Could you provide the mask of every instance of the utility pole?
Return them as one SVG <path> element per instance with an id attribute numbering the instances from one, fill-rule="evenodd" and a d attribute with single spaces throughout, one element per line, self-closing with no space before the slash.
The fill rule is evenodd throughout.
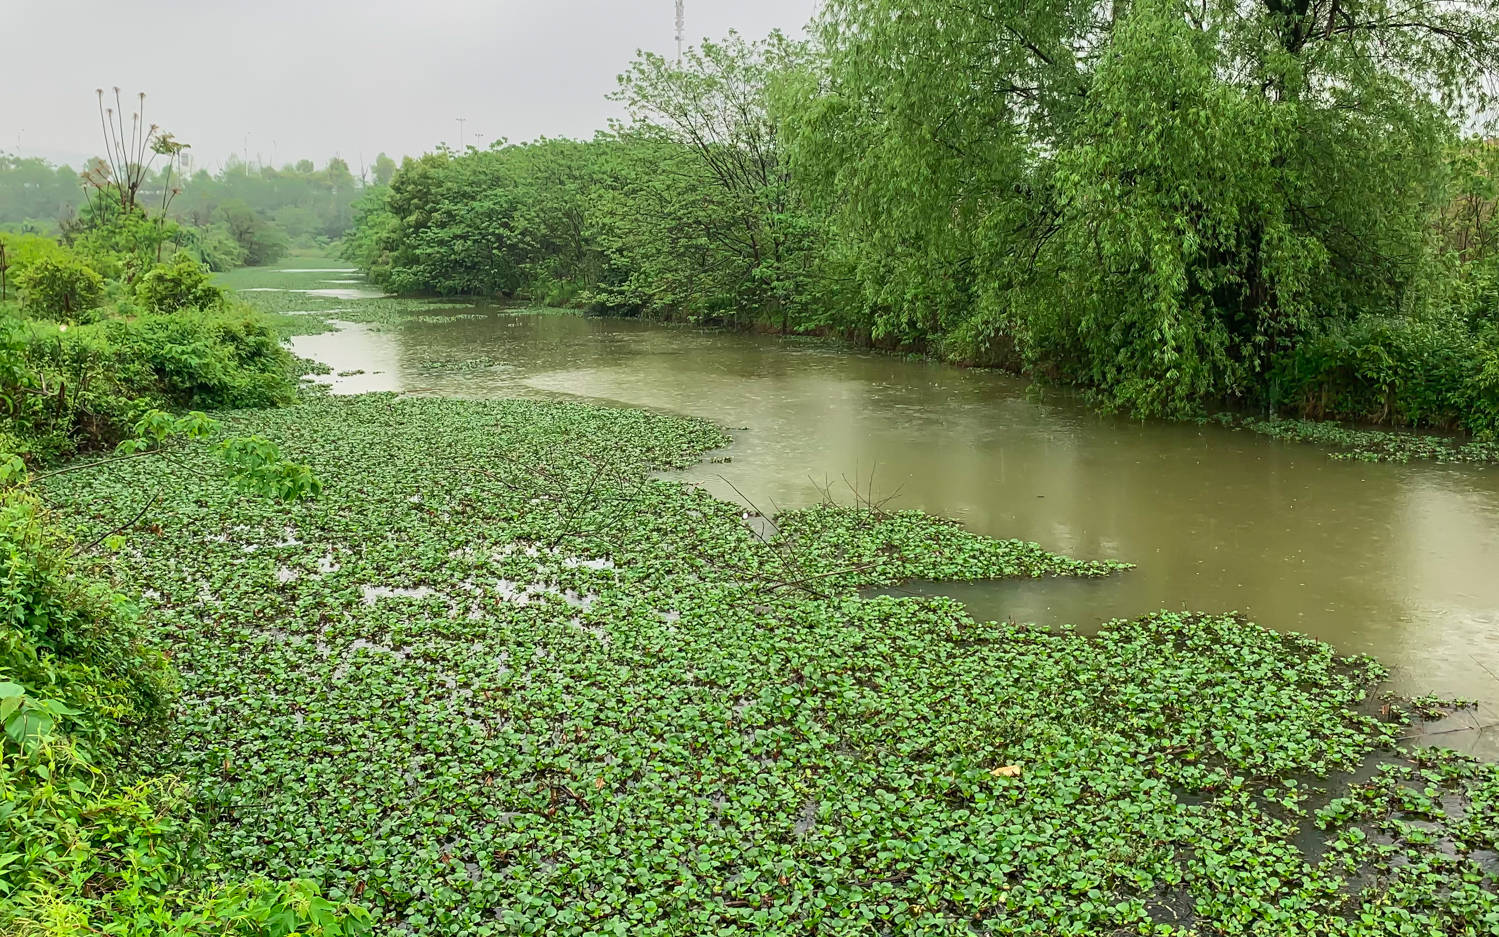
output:
<path id="1" fill-rule="evenodd" d="M 476 133 L 476 148 L 481 149 L 483 148 L 483 142 L 484 134 L 480 133 Z"/>
<path id="2" fill-rule="evenodd" d="M 677 47 L 677 61 L 680 62 L 682 54 L 685 21 L 684 0 L 676 0 L 675 5 L 675 24 L 676 30 L 675 35 Z"/>
<path id="3" fill-rule="evenodd" d="M 464 141 L 464 125 L 467 119 L 460 117 L 455 119 L 459 126 L 459 150 L 461 153 L 464 148 L 463 139 Z"/>

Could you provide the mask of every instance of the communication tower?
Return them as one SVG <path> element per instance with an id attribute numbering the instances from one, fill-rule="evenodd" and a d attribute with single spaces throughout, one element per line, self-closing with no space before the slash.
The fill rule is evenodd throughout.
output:
<path id="1" fill-rule="evenodd" d="M 684 9 L 684 0 L 675 0 L 675 35 L 677 47 L 677 58 L 679 62 L 682 55 L 682 50 L 684 35 L 685 16 Z"/>

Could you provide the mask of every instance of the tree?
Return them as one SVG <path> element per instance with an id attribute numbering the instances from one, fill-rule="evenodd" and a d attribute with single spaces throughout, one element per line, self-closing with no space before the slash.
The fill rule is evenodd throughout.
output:
<path id="1" fill-rule="evenodd" d="M 242 200 L 232 199 L 222 204 L 218 210 L 219 217 L 230 235 L 244 252 L 244 263 L 251 266 L 259 266 L 273 263 L 285 254 L 288 246 L 284 235 L 277 229 L 262 218 Z"/>
<path id="2" fill-rule="evenodd" d="M 143 201 L 145 185 L 153 180 L 152 166 L 159 157 L 167 157 L 162 172 L 154 180 L 159 190 L 152 201 L 155 211 L 154 258 L 141 256 L 139 266 L 143 268 L 151 262 L 160 262 L 162 247 L 167 238 L 167 212 L 172 200 L 182 189 L 172 181 L 173 172 L 180 170 L 181 153 L 190 147 L 155 124 L 145 125 L 144 118 L 145 92 L 139 92 L 128 133 L 124 126 L 120 90 L 117 86 L 113 89 L 115 104 L 107 107 L 103 89 L 95 89 L 106 157 L 93 159 L 82 174 L 86 192 L 90 193 L 90 214 L 96 223 L 118 219 L 128 224 L 138 215 L 151 219 L 151 213 Z"/>
<path id="3" fill-rule="evenodd" d="M 382 151 L 375 159 L 372 169 L 375 186 L 384 186 L 389 185 L 398 167 L 394 160 Z"/>
<path id="4" fill-rule="evenodd" d="M 1002 360 L 1012 348 L 1027 365 L 1098 388 L 1107 400 L 1138 413 L 1191 413 L 1206 399 L 1271 397 L 1274 361 L 1307 335 L 1370 312 L 1413 314 L 1432 301 L 1433 221 L 1445 202 L 1443 157 L 1459 125 L 1484 106 L 1482 77 L 1496 63 L 1496 3 L 1313 0 L 1087 3 L 831 0 L 820 19 L 823 66 L 799 91 L 787 123 L 799 175 L 834 221 L 841 255 L 852 258 L 874 333 L 934 345 L 964 360 Z"/>
<path id="5" fill-rule="evenodd" d="M 629 139 L 660 156 L 678 148 L 661 168 L 668 172 L 657 178 L 640 177 L 653 196 L 636 201 L 640 209 L 660 208 L 655 217 L 641 220 L 658 228 L 660 249 L 677 258 L 670 264 L 698 263 L 714 273 L 711 291 L 732 299 L 733 307 L 765 312 L 787 332 L 793 307 L 802 293 L 798 282 L 804 266 L 794 192 L 769 103 L 772 82 L 780 75 L 798 67 L 807 55 L 807 47 L 775 32 L 762 42 L 749 43 L 733 32 L 721 43 L 705 42 L 675 63 L 649 51 L 641 53 L 619 80 L 620 88 L 610 97 L 625 104 L 634 122 Z M 675 197 L 665 189 L 678 183 Z"/>

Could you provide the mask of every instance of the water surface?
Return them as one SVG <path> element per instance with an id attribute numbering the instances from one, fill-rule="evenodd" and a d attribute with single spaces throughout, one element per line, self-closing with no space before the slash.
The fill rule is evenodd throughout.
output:
<path id="1" fill-rule="evenodd" d="M 1040 394 L 1014 377 L 800 341 L 721 333 L 559 313 L 518 313 L 496 308 L 488 317 L 370 327 L 346 323 L 338 333 L 297 338 L 294 350 L 356 376 L 330 379 L 338 393 L 377 390 L 469 397 L 566 395 L 706 417 L 733 430 L 726 463 L 707 462 L 680 475 L 730 500 L 747 500 L 766 514 L 832 497 L 846 502 L 858 497 L 949 516 L 984 534 L 1029 539 L 1069 556 L 1125 559 L 1139 568 L 1104 581 L 1057 580 L 906 588 L 955 594 L 979 617 L 1095 627 L 1102 621 L 1163 608 L 1242 612 L 1266 626 L 1311 634 L 1347 653 L 1373 653 L 1393 672 L 1392 689 L 1404 694 L 1436 693 L 1484 699 L 1483 707 L 1440 728 L 1499 720 L 1499 467 L 1371 464 L 1330 460 L 1324 450 L 1228 429 L 1102 417 L 1063 393 Z M 1441 736 L 1443 745 L 1499 758 L 1499 728 Z"/>

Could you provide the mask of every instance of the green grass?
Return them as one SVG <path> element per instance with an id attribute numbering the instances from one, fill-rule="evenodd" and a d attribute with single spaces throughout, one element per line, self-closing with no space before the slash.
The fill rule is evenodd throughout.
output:
<path id="1" fill-rule="evenodd" d="M 1378 665 L 1226 616 L 1164 614 L 1108 624 L 1098 637 L 972 619 L 954 600 L 859 597 L 861 586 L 913 577 L 1124 575 L 1115 563 L 1071 561 L 1033 544 L 981 538 L 940 519 L 829 506 L 784 517 L 773 542 L 757 540 L 734 506 L 652 474 L 728 442 L 713 425 L 640 411 L 518 401 L 472 402 L 375 396 L 325 399 L 229 419 L 230 432 L 262 432 L 315 470 L 327 487 L 319 500 L 283 507 L 204 481 L 208 461 L 171 470 L 133 462 L 58 477 L 46 493 L 89 533 L 120 522 L 99 508 L 159 492 L 161 505 L 116 559 L 118 575 L 145 586 L 148 621 L 171 652 L 186 691 L 171 730 L 148 758 L 193 786 L 222 874 L 312 878 L 373 910 L 380 932 L 416 934 L 1482 934 L 1499 927 L 1495 877 L 1477 862 L 1499 832 L 1499 770 L 1447 754 L 1390 766 L 1365 782 L 1334 781 L 1395 739 L 1396 728 L 1363 714 Z"/>

